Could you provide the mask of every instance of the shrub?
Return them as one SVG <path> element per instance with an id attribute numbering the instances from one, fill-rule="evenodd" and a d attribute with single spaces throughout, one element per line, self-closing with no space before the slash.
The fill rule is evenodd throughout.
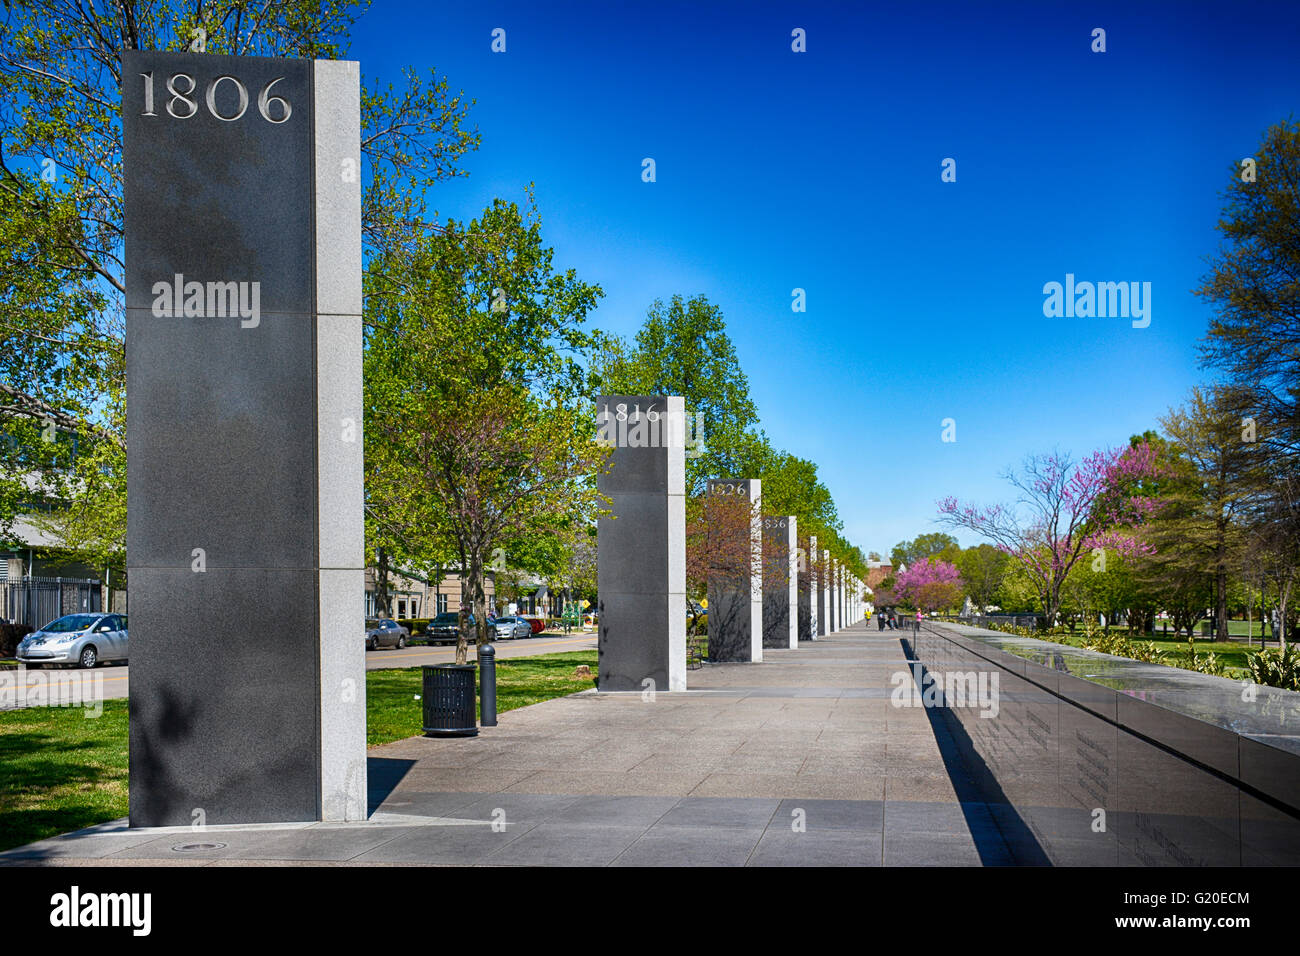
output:
<path id="1" fill-rule="evenodd" d="M 15 656 L 18 644 L 24 637 L 35 629 L 29 625 L 9 624 L 0 624 L 0 658 L 6 658 Z"/>
<path id="2" fill-rule="evenodd" d="M 1188 636 L 1188 654 L 1178 662 L 1178 666 L 1191 670 L 1215 676 L 1227 676 L 1227 665 L 1213 652 L 1203 655 L 1197 652 L 1194 637 Z"/>
<path id="3" fill-rule="evenodd" d="M 1167 654 L 1156 647 L 1153 642 L 1136 642 L 1121 633 L 1114 633 L 1110 635 L 1101 634 L 1085 642 L 1085 648 L 1148 663 L 1167 664 Z"/>
<path id="4" fill-rule="evenodd" d="M 1300 648 L 1295 644 L 1289 644 L 1284 648 L 1262 650 L 1247 655 L 1246 668 L 1251 678 L 1255 683 L 1291 690 L 1300 691 Z"/>

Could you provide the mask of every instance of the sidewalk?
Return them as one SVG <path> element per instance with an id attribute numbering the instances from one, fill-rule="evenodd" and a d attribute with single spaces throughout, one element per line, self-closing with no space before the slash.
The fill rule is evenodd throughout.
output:
<path id="1" fill-rule="evenodd" d="M 687 675 L 691 690 L 644 700 L 641 695 L 588 692 L 512 711 L 474 738 L 405 740 L 370 750 L 371 819 L 364 823 L 128 831 L 123 820 L 0 854 L 0 864 L 220 864 L 277 863 L 559 865 L 994 865 L 1014 862 L 986 806 L 969 798 L 973 784 L 951 737 L 935 711 L 891 707 L 891 676 L 908 668 L 900 630 L 881 632 L 861 624 L 795 650 L 765 650 L 762 664 L 708 665 Z"/>

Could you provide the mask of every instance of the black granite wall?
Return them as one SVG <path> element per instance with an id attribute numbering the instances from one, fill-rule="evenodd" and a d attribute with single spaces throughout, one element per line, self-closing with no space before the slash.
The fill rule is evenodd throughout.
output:
<path id="1" fill-rule="evenodd" d="M 1042 859 L 1055 865 L 1210 866 L 1300 864 L 1300 694 L 1230 680 L 977 629 L 927 625 L 911 642 L 923 669 L 922 684 L 949 687 L 949 675 L 983 674 L 990 688 L 996 674 L 996 706 L 960 705 L 955 696 L 935 691 L 941 712 L 964 746 L 965 759 L 1004 836 L 1022 860 Z"/>

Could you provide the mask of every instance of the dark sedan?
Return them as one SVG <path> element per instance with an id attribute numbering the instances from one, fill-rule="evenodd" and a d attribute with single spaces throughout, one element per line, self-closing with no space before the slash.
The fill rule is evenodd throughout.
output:
<path id="1" fill-rule="evenodd" d="M 442 612 L 430 621 L 426 628 L 426 634 L 430 643 L 455 643 L 458 639 L 459 620 L 457 612 Z"/>

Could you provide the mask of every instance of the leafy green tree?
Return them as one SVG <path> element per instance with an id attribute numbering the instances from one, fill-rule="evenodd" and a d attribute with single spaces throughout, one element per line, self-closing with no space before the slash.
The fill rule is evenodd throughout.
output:
<path id="1" fill-rule="evenodd" d="M 1226 375 L 1243 428 L 1249 423 L 1259 448 L 1263 478 L 1250 509 L 1251 533 L 1259 567 L 1267 567 L 1276 587 L 1281 619 L 1289 622 L 1291 587 L 1300 569 L 1300 489 L 1295 476 L 1300 472 L 1300 259 L 1300 189 L 1300 124 L 1290 119 L 1267 128 L 1254 154 L 1254 176 L 1237 166 L 1232 167 L 1218 227 L 1225 241 L 1210 261 L 1211 270 L 1197 293 L 1216 307 L 1202 349 L 1202 364 Z"/>
<path id="2" fill-rule="evenodd" d="M 424 236 L 404 261 L 376 261 L 367 275 L 367 285 L 395 285 L 401 291 L 374 298 L 367 319 L 365 367 L 367 504 L 376 522 L 414 563 L 430 563 L 452 553 L 462 571 L 463 607 L 473 610 L 479 646 L 487 639 L 485 579 L 489 565 L 521 567 L 518 555 L 539 554 L 538 539 L 563 522 L 588 527 L 599 508 L 593 477 L 608 453 L 596 444 L 588 396 L 592 387 L 582 367 L 593 338 L 582 326 L 603 292 L 553 265 L 553 250 L 542 243 L 538 216 L 499 199 L 465 227 L 453 219 L 438 233 Z M 470 633 L 467 613 L 463 615 L 456 662 L 465 663 Z"/>
<path id="3" fill-rule="evenodd" d="M 17 421 L 53 422 L 82 447 L 74 472 L 38 469 L 46 500 L 66 503 L 66 512 L 54 519 L 66 542 L 94 557 L 120 553 L 125 538 L 126 392 L 124 365 L 122 146 L 120 114 L 121 56 L 124 50 L 186 50 L 202 31 L 206 52 L 279 57 L 334 58 L 346 55 L 349 34 L 364 5 L 350 0 L 208 0 L 88 4 L 61 0 L 29 0 L 5 5 L 0 36 L 0 194 L 5 223 L 0 236 L 0 411 L 11 434 Z M 408 73 L 403 88 L 362 87 L 363 234 L 368 257 L 400 255 L 411 235 L 429 226 L 423 191 L 431 184 L 460 173 L 458 160 L 479 143 L 478 134 L 464 126 L 469 103 L 432 72 L 427 80 Z M 9 525 L 26 500 L 9 482 L 0 492 L 0 530 Z"/>
<path id="4" fill-rule="evenodd" d="M 952 563 L 960 549 L 957 540 L 953 536 L 940 532 L 918 535 L 915 540 L 899 542 L 891 551 L 891 563 L 895 569 L 904 566 L 909 567 L 928 558 L 935 557 Z"/>
<path id="5" fill-rule="evenodd" d="M 1257 410 L 1260 442 L 1289 458 L 1300 454 L 1300 386 L 1300 282 L 1300 246 L 1295 239 L 1300 232 L 1300 122 L 1284 122 L 1268 128 L 1255 155 L 1255 176 L 1243 176 L 1243 170 L 1234 165 L 1224 197 L 1225 204 L 1218 227 L 1225 243 L 1210 260 L 1211 271 L 1197 292 L 1217 308 L 1201 352 L 1204 365 L 1225 372 L 1234 386 L 1248 394 Z"/>
<path id="6" fill-rule="evenodd" d="M 1249 497 L 1255 491 L 1262 456 L 1256 443 L 1244 441 L 1238 409 L 1228 390 L 1194 388 L 1185 406 L 1171 411 L 1160 420 L 1174 452 L 1194 470 L 1197 481 L 1184 484 L 1176 519 L 1181 552 L 1213 578 L 1216 634 L 1227 635 L 1227 596 L 1229 572 L 1237 566 L 1242 540 L 1242 521 Z"/>
<path id="7" fill-rule="evenodd" d="M 819 477 L 816 464 L 783 451 L 774 450 L 769 447 L 747 466 L 745 474 L 760 478 L 762 485 L 762 510 L 767 515 L 796 517 L 800 538 L 817 535 L 819 551 L 838 539 L 841 523 L 831 494 Z M 845 558 L 845 548 L 835 547 L 838 557 Z M 809 556 L 804 555 L 805 567 Z"/>
<path id="8" fill-rule="evenodd" d="M 687 457 L 687 491 L 693 497 L 703 497 L 710 478 L 759 478 L 762 482 L 764 513 L 798 517 L 800 536 L 816 534 L 819 550 L 827 550 L 859 579 L 866 577 L 866 562 L 860 550 L 849 545 L 840 535 L 842 525 L 830 492 L 818 476 L 815 463 L 774 448 L 758 424 L 758 412 L 749 394 L 748 381 L 726 329 L 721 310 L 700 295 L 688 299 L 676 294 L 667 304 L 656 299 L 632 344 L 615 337 L 603 337 L 594 348 L 592 365 L 599 389 L 608 394 L 662 394 L 683 396 L 689 418 L 701 422 L 703 445 Z"/>
<path id="9" fill-rule="evenodd" d="M 967 595 L 980 613 L 986 608 L 996 603 L 996 596 L 1008 572 L 1012 559 L 1007 553 L 990 544 L 983 543 L 977 546 L 959 551 L 954 561 L 965 584 Z"/>
<path id="10" fill-rule="evenodd" d="M 687 486 L 689 495 L 703 496 L 709 478 L 749 478 L 746 467 L 764 455 L 763 440 L 754 431 L 759 417 L 749 393 L 748 382 L 727 332 L 721 310 L 701 295 L 687 299 L 675 294 L 666 305 L 661 299 L 652 303 L 632 345 L 614 340 L 606 341 L 595 363 L 599 389 L 609 394 L 658 394 L 683 396 L 689 419 L 699 416 L 703 429 L 703 448 L 687 460 Z"/>

